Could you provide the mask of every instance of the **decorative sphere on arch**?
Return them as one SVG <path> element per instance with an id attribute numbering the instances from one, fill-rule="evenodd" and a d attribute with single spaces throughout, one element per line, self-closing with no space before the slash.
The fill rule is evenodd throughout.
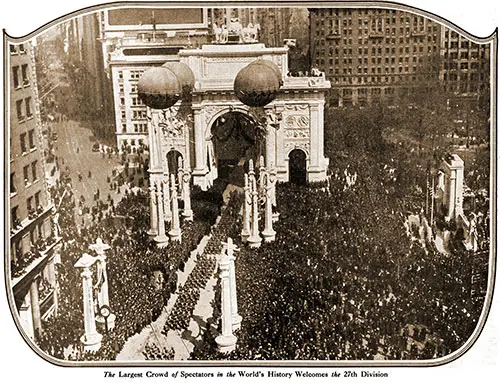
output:
<path id="1" fill-rule="evenodd" d="M 273 101 L 276 97 L 280 87 L 280 78 L 270 66 L 260 63 L 252 63 L 240 70 L 235 79 L 234 84 L 234 90 L 237 97 L 243 104 L 253 107 L 262 107 Z"/>
<path id="2" fill-rule="evenodd" d="M 177 77 L 180 83 L 181 88 L 183 96 L 187 96 L 193 90 L 195 82 L 195 77 L 190 67 L 184 63 L 176 61 L 170 61 L 163 64 L 162 66 L 171 70 Z"/>
<path id="3" fill-rule="evenodd" d="M 181 95 L 181 86 L 177 76 L 172 70 L 164 67 L 154 67 L 145 71 L 139 79 L 138 84 L 138 94 L 141 100 L 148 106 L 155 109 L 165 109 L 174 105 L 179 99 Z"/>
<path id="4" fill-rule="evenodd" d="M 263 65 L 270 68 L 276 75 L 278 77 L 280 84 L 281 87 L 282 83 L 282 74 L 278 66 L 273 62 L 268 60 L 262 59 L 258 59 L 248 64 L 251 65 Z"/>

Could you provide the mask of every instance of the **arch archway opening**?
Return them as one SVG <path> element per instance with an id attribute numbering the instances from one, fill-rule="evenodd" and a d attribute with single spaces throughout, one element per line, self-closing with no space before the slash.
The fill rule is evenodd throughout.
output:
<path id="1" fill-rule="evenodd" d="M 289 181 L 294 184 L 301 185 L 305 185 L 307 182 L 307 168 L 306 155 L 304 151 L 300 149 L 293 149 L 289 154 Z"/>
<path id="2" fill-rule="evenodd" d="M 175 174 L 175 176 L 178 172 L 179 164 L 179 158 L 183 158 L 182 154 L 178 151 L 173 149 L 168 152 L 166 157 L 169 174 Z"/>
<path id="3" fill-rule="evenodd" d="M 218 177 L 236 185 L 243 185 L 244 180 L 245 166 L 249 159 L 256 160 L 263 151 L 264 147 L 265 137 L 261 127 L 252 117 L 244 113 L 235 111 L 231 111 L 222 115 L 215 120 L 211 127 L 211 136 L 216 162 Z"/>

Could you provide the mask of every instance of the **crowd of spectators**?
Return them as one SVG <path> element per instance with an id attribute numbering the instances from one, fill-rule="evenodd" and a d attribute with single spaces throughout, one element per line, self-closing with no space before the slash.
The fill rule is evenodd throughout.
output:
<path id="1" fill-rule="evenodd" d="M 74 360 L 114 360 L 128 338 L 141 330 L 158 317 L 171 294 L 175 291 L 177 283 L 177 270 L 182 269 L 191 252 L 214 223 L 220 209 L 219 200 L 213 200 L 210 193 L 198 190 L 193 193 L 192 208 L 196 217 L 195 222 L 182 222 L 182 241 L 178 243 L 171 243 L 165 248 L 158 248 L 146 233 L 149 225 L 149 194 L 139 189 L 124 193 L 122 200 L 102 218 L 78 230 L 74 217 L 75 200 L 69 179 L 64 179 L 52 189 L 53 200 L 59 208 L 59 224 L 62 238 L 61 263 L 57 265 L 57 277 L 59 289 L 58 314 L 43 323 L 43 332 L 37 335 L 37 342 L 43 351 L 59 359 Z M 99 237 L 112 248 L 107 251 L 107 269 L 109 284 L 109 298 L 111 310 L 116 316 L 115 329 L 107 333 L 102 327 L 97 330 L 104 336 L 100 350 L 95 353 L 83 352 L 79 338 L 84 334 L 83 323 L 83 300 L 81 286 L 81 277 L 74 265 L 84 252 L 91 253 L 88 246 Z"/>
<path id="2" fill-rule="evenodd" d="M 304 186 L 279 185 L 277 193 L 280 218 L 274 227 L 277 233 L 275 242 L 263 245 L 257 250 L 243 247 L 236 260 L 236 271 L 239 313 L 243 318 L 241 330 L 237 332 L 238 342 L 235 351 L 228 355 L 217 353 L 213 330 L 205 332 L 203 345 L 193 351 L 192 359 L 332 360 L 395 359 L 430 359 L 444 356 L 460 348 L 472 334 L 478 323 L 484 301 L 484 295 L 472 298 L 471 278 L 474 273 L 473 254 L 458 245 L 451 256 L 440 254 L 431 242 L 423 246 L 406 234 L 403 225 L 405 213 L 417 205 L 419 190 L 407 197 L 398 191 L 396 183 L 401 171 L 384 172 L 384 164 L 360 161 L 357 166 L 351 162 L 350 174 L 357 173 L 356 182 L 347 184 L 339 169 L 331 169 L 329 184 Z"/>

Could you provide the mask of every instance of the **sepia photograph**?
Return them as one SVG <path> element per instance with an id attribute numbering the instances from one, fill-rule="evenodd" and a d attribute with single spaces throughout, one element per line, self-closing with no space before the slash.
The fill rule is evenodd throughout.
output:
<path id="1" fill-rule="evenodd" d="M 199 367 L 180 371 L 184 378 L 216 378 L 214 367 L 267 367 L 243 373 L 242 378 L 328 378 L 334 371 L 317 367 L 364 367 L 341 377 L 387 378 L 391 367 L 432 367 L 464 359 L 485 328 L 492 303 L 496 269 L 497 135 L 497 29 L 479 36 L 432 10 L 393 2 L 121 2 L 70 7 L 26 27 L 24 37 L 4 28 L 4 294 L 0 305 L 12 339 L 45 364 L 68 367 L 139 367 L 143 370 L 92 371 L 98 378 L 168 378 L 144 367 Z M 312 368 L 301 373 L 282 367 Z"/>

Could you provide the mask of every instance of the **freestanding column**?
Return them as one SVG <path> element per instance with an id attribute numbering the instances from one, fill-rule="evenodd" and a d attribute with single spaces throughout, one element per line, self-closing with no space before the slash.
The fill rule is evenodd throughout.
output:
<path id="1" fill-rule="evenodd" d="M 253 177 L 252 182 L 252 217 L 251 234 L 248 240 L 250 247 L 255 248 L 259 248 L 262 240 L 259 234 L 259 229 L 258 222 L 259 218 L 258 203 L 258 197 L 257 186 L 255 177 Z"/>
<path id="2" fill-rule="evenodd" d="M 191 175 L 189 169 L 185 168 L 183 174 L 182 182 L 183 186 L 182 187 L 184 204 L 184 208 L 182 214 L 183 218 L 187 221 L 192 221 L 193 219 L 193 212 L 191 208 L 190 189 L 190 181 Z"/>
<path id="3" fill-rule="evenodd" d="M 271 200 L 272 208 L 274 208 L 275 209 L 277 205 L 276 200 L 276 190 L 277 176 L 277 172 L 275 168 L 272 168 L 269 172 L 269 180 L 271 187 Z M 279 218 L 279 212 L 275 211 L 272 214 L 272 218 L 273 222 L 277 222 Z"/>
<path id="4" fill-rule="evenodd" d="M 223 254 L 219 262 L 221 285 L 221 290 L 222 334 L 218 336 L 215 340 L 218 345 L 218 350 L 223 353 L 231 353 L 235 348 L 237 340 L 236 336 L 233 335 L 232 330 L 231 294 L 230 289 L 229 275 L 230 275 L 229 269 L 230 267 L 229 257 Z"/>
<path id="5" fill-rule="evenodd" d="M 165 247 L 168 243 L 168 238 L 165 234 L 165 227 L 164 216 L 162 184 L 162 180 L 156 180 L 156 187 L 158 206 L 158 235 L 154 239 L 159 247 Z"/>
<path id="6" fill-rule="evenodd" d="M 149 187 L 150 193 L 150 228 L 147 234 L 151 237 L 155 237 L 158 233 L 158 227 L 157 222 L 158 224 L 157 207 L 155 185 L 154 181 L 150 179 L 150 183 L 151 183 Z"/>
<path id="7" fill-rule="evenodd" d="M 163 207 L 164 221 L 166 222 L 171 220 L 170 196 L 169 185 L 169 173 L 164 171 L 162 183 L 163 187 Z"/>
<path id="8" fill-rule="evenodd" d="M 265 192 L 265 227 L 262 233 L 265 242 L 271 242 L 275 240 L 275 232 L 272 225 L 272 207 L 271 198 L 272 188 L 271 184 L 269 180 L 269 176 L 266 176 L 264 184 Z"/>
<path id="9" fill-rule="evenodd" d="M 83 297 L 84 323 L 85 333 L 80 339 L 85 351 L 96 351 L 100 350 L 102 337 L 96 330 L 95 316 L 94 314 L 92 286 L 92 274 L 89 268 L 95 263 L 96 259 L 85 252 L 80 259 L 75 263 L 74 267 L 83 269 L 81 274 L 82 278 Z"/>
<path id="10" fill-rule="evenodd" d="M 173 241 L 181 241 L 181 232 L 180 227 L 178 206 L 177 195 L 177 191 L 175 177 L 172 173 L 170 181 L 171 181 L 171 198 L 172 208 L 171 229 L 169 232 L 170 239 Z"/>
<path id="11" fill-rule="evenodd" d="M 201 109 L 193 109 L 194 119 L 195 160 L 195 166 L 193 170 L 193 181 L 194 185 L 200 186 L 202 190 L 207 190 L 208 186 L 206 177 L 208 171 L 206 167 L 206 163 L 204 151 L 205 151 L 205 146 L 204 129 L 205 125 L 203 119 L 203 114 Z"/>
<path id="12" fill-rule="evenodd" d="M 259 162 L 259 193 L 263 198 L 265 195 L 265 182 L 266 170 L 265 165 L 264 158 L 261 154 Z"/>
<path id="13" fill-rule="evenodd" d="M 248 174 L 244 174 L 244 195 L 243 208 L 242 217 L 243 225 L 241 233 L 241 238 L 244 243 L 246 243 L 250 234 L 250 223 L 251 207 L 252 199 L 249 182 Z"/>
<path id="14" fill-rule="evenodd" d="M 30 292 L 31 310 L 33 322 L 33 328 L 36 340 L 36 332 L 40 332 L 42 328 L 41 323 L 41 318 L 39 302 L 38 282 L 39 278 L 37 276 L 32 282 L 30 286 Z"/>
<path id="15" fill-rule="evenodd" d="M 103 243 L 102 238 L 97 238 L 96 243 L 89 245 L 89 249 L 94 250 L 96 253 L 98 277 L 97 286 L 98 284 L 98 297 L 99 309 L 106 305 L 110 311 L 109 304 L 108 281 L 107 272 L 107 268 L 105 251 L 111 248 L 108 244 Z M 96 322 L 101 326 L 107 326 L 107 330 L 112 330 L 115 325 L 115 314 L 111 313 L 105 319 L 99 312 L 96 317 Z"/>
<path id="16" fill-rule="evenodd" d="M 178 160 L 177 182 L 178 186 L 178 195 L 183 201 L 184 196 L 183 191 L 183 179 L 184 169 L 182 157 L 179 157 Z"/>
<path id="17" fill-rule="evenodd" d="M 233 243 L 232 238 L 229 237 L 226 244 L 227 248 L 227 255 L 229 259 L 229 279 L 230 283 L 231 305 L 231 309 L 232 329 L 233 331 L 237 330 L 241 328 L 241 324 L 242 318 L 238 313 L 237 294 L 236 284 L 235 269 L 235 258 L 234 251 L 240 251 Z"/>

